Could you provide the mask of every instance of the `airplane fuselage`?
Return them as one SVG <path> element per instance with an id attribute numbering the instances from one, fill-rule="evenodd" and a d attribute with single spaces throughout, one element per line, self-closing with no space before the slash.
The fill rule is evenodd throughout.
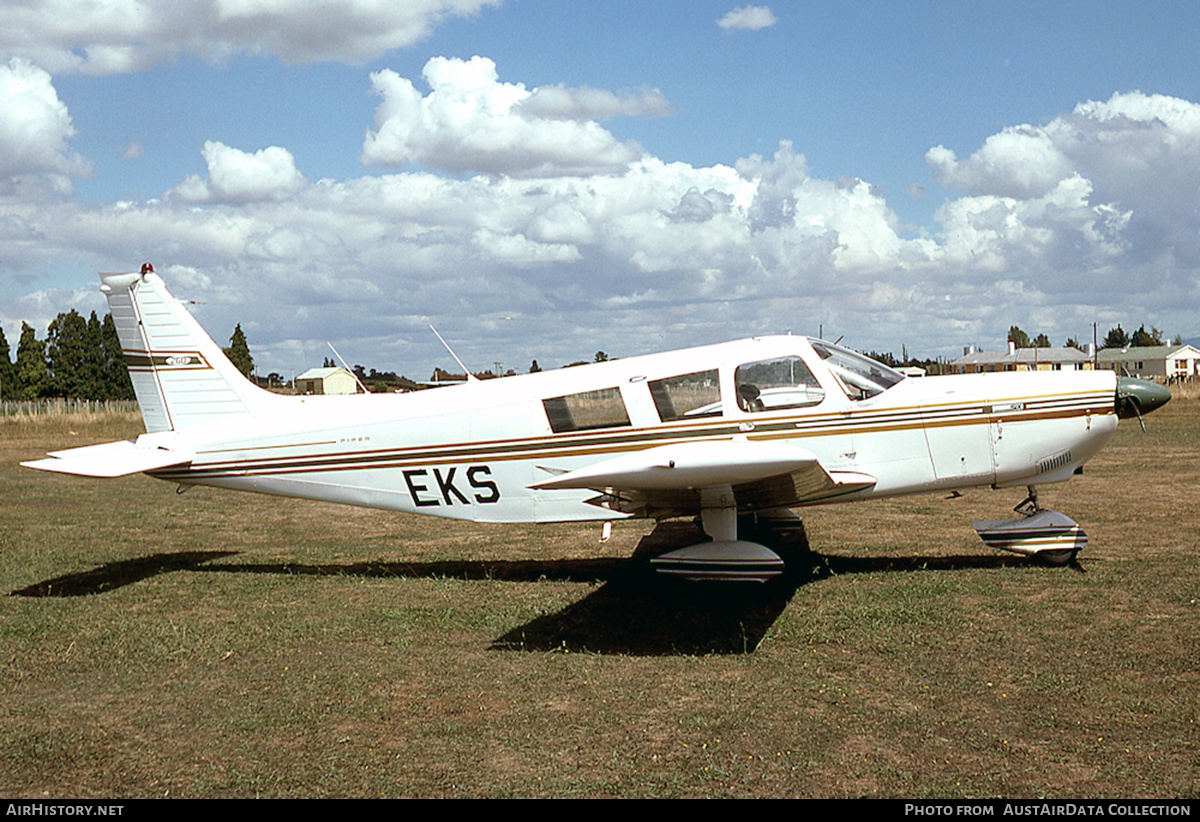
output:
<path id="1" fill-rule="evenodd" d="M 488 522 L 589 520 L 694 513 L 700 500 L 681 491 L 670 506 L 632 508 L 596 498 L 603 488 L 530 488 L 534 484 L 617 456 L 669 445 L 708 443 L 759 443 L 800 448 L 815 455 L 824 471 L 869 476 L 874 483 L 821 499 L 758 497 L 739 508 L 779 507 L 984 486 L 1027 485 L 1063 481 L 1107 442 L 1118 425 L 1114 407 L 1115 376 L 1110 372 L 1003 373 L 902 379 L 870 396 L 845 381 L 804 337 L 779 335 L 401 395 L 270 397 L 265 412 L 234 427 L 221 423 L 147 435 L 196 456 L 189 465 L 151 472 L 165 480 Z M 762 364 L 808 369 L 804 380 L 760 393 L 784 397 L 783 407 L 745 402 L 739 376 Z M 712 400 L 687 412 L 665 411 L 664 391 Z M 714 476 L 713 484 L 737 484 L 737 477 Z M 689 487 L 708 487 L 702 474 Z"/>

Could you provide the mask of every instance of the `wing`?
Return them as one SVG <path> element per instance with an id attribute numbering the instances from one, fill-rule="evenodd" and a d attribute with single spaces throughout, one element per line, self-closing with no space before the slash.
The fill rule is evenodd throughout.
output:
<path id="1" fill-rule="evenodd" d="M 104 444 L 51 452 L 47 458 L 21 463 L 24 467 L 74 475 L 105 478 L 122 476 L 190 463 L 194 455 L 175 450 L 138 444 L 134 441 L 119 441 Z"/>
<path id="2" fill-rule="evenodd" d="M 792 445 L 740 440 L 665 445 L 612 458 L 565 474 L 549 467 L 542 469 L 557 475 L 528 486 L 535 489 L 594 489 L 602 495 L 589 502 L 626 513 L 653 516 L 694 513 L 701 510 L 701 490 L 708 488 L 732 487 L 738 510 L 746 511 L 795 506 L 858 491 L 876 484 L 875 478 L 863 473 L 826 471 L 812 452 Z"/>

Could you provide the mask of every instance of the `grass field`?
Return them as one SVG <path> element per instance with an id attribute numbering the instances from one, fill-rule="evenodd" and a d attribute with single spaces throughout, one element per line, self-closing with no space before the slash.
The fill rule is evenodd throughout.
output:
<path id="1" fill-rule="evenodd" d="M 792 554 L 786 577 L 767 586 L 694 585 L 657 579 L 644 571 L 648 523 L 620 523 L 604 545 L 597 526 L 484 526 L 202 489 L 178 496 L 172 486 L 143 477 L 98 482 L 27 471 L 15 463 L 51 450 L 136 434 L 136 417 L 63 418 L 0 423 L 0 680 L 0 795 L 15 797 L 1061 797 L 1200 797 L 1200 535 L 1200 400 L 1179 399 L 1147 419 L 1148 434 L 1129 421 L 1083 476 L 1042 490 L 1042 502 L 1080 520 L 1091 538 L 1077 568 L 1048 569 L 990 552 L 975 536 L 968 521 L 1004 517 L 1023 495 L 1016 489 L 837 506 L 804 512 L 812 555 Z"/>

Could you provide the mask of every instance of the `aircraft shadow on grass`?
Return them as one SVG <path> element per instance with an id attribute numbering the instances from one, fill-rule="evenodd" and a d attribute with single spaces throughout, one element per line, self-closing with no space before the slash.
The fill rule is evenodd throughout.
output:
<path id="1" fill-rule="evenodd" d="M 560 651 L 646 655 L 697 654 L 737 654 L 753 652 L 800 586 L 836 575 L 877 572 L 948 571 L 983 568 L 1027 567 L 1028 561 L 1018 556 L 988 555 L 885 557 L 848 557 L 811 552 L 802 528 L 786 543 L 771 546 L 785 561 L 785 573 L 763 584 L 697 583 L 663 577 L 651 570 L 648 559 L 689 539 L 697 526 L 687 523 L 663 523 L 642 539 L 632 557 L 550 560 L 403 562 L 371 562 L 336 564 L 269 563 L 257 564 L 217 562 L 239 551 L 200 551 L 160 554 L 113 562 L 88 571 L 56 577 L 9 593 L 11 597 L 75 597 L 104 593 L 163 574 L 184 571 L 222 573 L 395 578 L 442 578 L 523 582 L 560 581 L 601 584 L 586 596 L 557 612 L 540 616 L 494 639 L 490 648 L 501 651 Z"/>

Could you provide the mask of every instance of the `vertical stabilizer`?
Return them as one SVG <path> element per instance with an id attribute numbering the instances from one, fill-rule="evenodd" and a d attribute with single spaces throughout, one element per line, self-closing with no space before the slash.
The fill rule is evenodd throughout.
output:
<path id="1" fill-rule="evenodd" d="M 148 432 L 176 430 L 232 421 L 239 417 L 250 417 L 272 397 L 245 379 L 230 361 L 148 265 L 141 274 L 101 274 L 101 289 L 106 295 L 143 418 Z"/>

